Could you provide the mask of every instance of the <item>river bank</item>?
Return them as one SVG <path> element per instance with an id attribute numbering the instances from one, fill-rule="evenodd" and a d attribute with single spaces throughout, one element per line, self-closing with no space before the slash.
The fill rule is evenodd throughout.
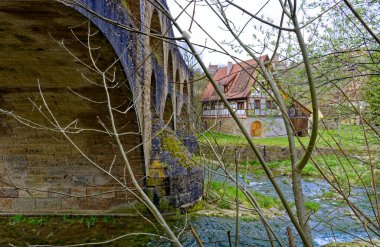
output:
<path id="1" fill-rule="evenodd" d="M 156 234 L 163 233 L 141 218 L 105 217 L 71 217 L 67 216 L 53 217 L 28 217 L 20 215 L 0 219 L 0 246 L 7 246 L 11 243 L 15 246 L 27 246 L 27 244 L 40 244 L 63 245 L 104 241 L 121 236 L 127 233 L 146 232 Z M 368 234 L 352 214 L 349 208 L 340 202 L 338 198 L 333 199 L 327 196 L 331 189 L 327 183 L 318 179 L 303 182 L 305 194 L 308 200 L 319 204 L 319 208 L 309 216 L 316 247 L 334 243 L 342 243 L 337 246 L 353 246 L 358 243 L 366 243 L 374 235 Z M 198 233 L 205 246 L 229 246 L 228 231 L 233 242 L 235 230 L 235 209 L 221 209 L 213 205 L 206 204 L 195 212 L 175 216 L 169 219 L 169 223 L 177 234 L 182 232 L 180 239 L 184 246 L 196 246 L 195 240 L 189 230 L 185 227 L 186 223 L 191 225 Z M 247 210 L 241 210 L 239 225 L 239 246 L 268 246 L 269 242 L 264 229 L 257 215 Z M 302 245 L 294 229 L 291 225 L 287 216 L 277 206 L 262 210 L 272 228 L 277 232 L 285 246 L 287 245 L 286 228 L 291 227 L 297 246 Z M 143 236 L 126 236 L 116 241 L 102 244 L 101 246 L 171 246 L 168 242 L 160 238 Z M 257 190 L 265 196 L 276 197 L 269 182 L 262 178 L 255 178 L 247 176 L 248 182 L 247 186 L 251 189 Z M 352 188 L 352 200 L 360 205 L 362 210 L 371 216 L 371 209 L 369 204 L 365 203 L 366 198 L 362 188 Z M 277 180 L 287 197 L 291 199 L 291 186 L 286 181 L 288 177 L 278 177 Z"/>

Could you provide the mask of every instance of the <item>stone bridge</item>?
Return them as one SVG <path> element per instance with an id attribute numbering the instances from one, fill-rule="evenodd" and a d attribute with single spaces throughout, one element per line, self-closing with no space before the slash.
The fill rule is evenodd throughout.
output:
<path id="1" fill-rule="evenodd" d="M 164 41 L 159 36 L 173 37 L 172 23 L 148 0 L 111 0 L 103 1 L 81 0 L 82 7 L 66 5 L 52 0 L 13 0 L 0 2 L 0 108 L 9 114 L 0 114 L 0 213 L 62 213 L 121 214 L 136 213 L 135 208 L 139 207 L 114 138 L 108 131 L 111 127 L 110 115 L 107 106 L 102 74 L 98 73 L 91 61 L 102 71 L 109 68 L 105 74 L 116 127 L 136 177 L 156 205 L 163 211 L 190 205 L 200 199 L 202 194 L 202 174 L 189 157 L 190 152 L 196 151 L 197 145 L 191 134 L 193 88 L 190 82 L 192 76 L 185 63 L 174 40 Z M 56 132 L 58 124 L 63 127 L 70 126 L 71 131 L 67 134 L 72 143 L 61 133 Z M 38 87 L 38 81 L 47 104 L 57 122 L 53 118 L 44 106 Z M 113 177 L 130 187 L 129 192 L 118 184 Z M 125 28 L 117 27 L 104 18 L 116 21 Z M 154 37 L 127 30 L 137 30 L 142 33 L 155 34 Z M 111 176 L 104 172 L 110 170 Z"/>

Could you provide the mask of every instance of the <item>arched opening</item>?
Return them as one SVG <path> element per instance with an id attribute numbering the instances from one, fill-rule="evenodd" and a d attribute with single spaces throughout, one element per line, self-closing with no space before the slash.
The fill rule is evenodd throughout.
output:
<path id="1" fill-rule="evenodd" d="M 163 50 L 163 42 L 161 39 L 150 36 L 149 39 L 149 46 L 151 49 L 151 54 L 154 58 L 158 65 L 163 66 L 164 53 Z M 157 35 L 159 36 L 162 35 L 160 20 L 157 10 L 154 10 L 153 13 L 151 21 L 150 30 L 150 34 Z"/>
<path id="2" fill-rule="evenodd" d="M 110 171 L 118 179 L 123 179 L 124 162 L 120 157 L 120 152 L 115 146 L 115 138 L 105 133 L 100 121 L 106 126 L 110 126 L 107 104 L 101 103 L 107 99 L 104 89 L 94 85 L 83 79 L 81 72 L 92 81 L 100 83 L 102 79 L 97 73 L 75 61 L 69 53 L 63 51 L 51 36 L 58 40 L 64 39 L 68 48 L 80 59 L 86 62 L 90 62 L 87 49 L 73 37 L 68 27 L 75 27 L 74 31 L 80 41 L 87 41 L 87 18 L 71 8 L 55 1 L 45 0 L 18 1 L 2 2 L 0 9 L 0 28 L 3 40 L 0 47 L 1 63 L 0 103 L 2 108 L 11 110 L 15 113 L 43 125 L 48 124 L 28 99 L 32 99 L 37 106 L 43 105 L 37 84 L 39 78 L 45 100 L 63 127 L 77 119 L 77 124 L 71 126 L 87 130 L 76 134 L 69 134 L 78 147 L 100 167 Z M 14 198 L 23 197 L 25 207 L 20 204 L 6 210 L 13 213 L 21 211 L 26 213 L 42 210 L 47 213 L 55 212 L 65 208 L 69 213 L 77 210 L 97 212 L 101 210 L 120 209 L 128 207 L 128 200 L 134 200 L 133 196 L 117 186 L 111 177 L 105 174 L 87 160 L 60 133 L 44 130 L 37 130 L 22 125 L 12 118 L 2 114 L 0 118 L 0 142 L 7 145 L 8 149 L 2 149 L 2 155 L 9 157 L 15 162 L 16 169 L 11 169 L 8 176 L 18 178 L 24 188 L 47 191 L 37 195 L 42 200 L 55 200 L 63 193 L 69 197 L 71 203 L 61 204 L 61 200 L 52 206 L 36 208 L 35 197 L 20 193 L 15 190 Z M 139 126 L 134 107 L 132 93 L 126 83 L 109 90 L 113 106 L 122 112 L 132 106 L 126 114 L 113 112 L 116 128 L 122 133 L 139 133 Z M 125 134 L 120 136 L 126 151 L 132 150 L 127 155 L 137 180 L 145 182 L 145 165 L 142 147 L 141 135 L 136 134 L 132 135 Z M 98 33 L 91 37 L 91 45 L 101 48 L 93 52 L 98 59 L 96 64 L 103 69 L 112 64 L 117 56 L 105 37 L 92 24 L 91 33 Z M 117 82 L 127 81 L 121 63 L 116 63 L 115 70 Z M 0 194 L 0 205 L 8 200 Z M 130 178 L 126 175 L 125 180 L 130 187 Z M 70 92 L 68 87 L 84 98 Z M 108 192 L 106 197 L 101 195 L 103 190 Z M 119 198 L 129 198 L 122 202 Z M 95 129 L 101 131 L 89 131 Z"/>
<path id="3" fill-rule="evenodd" d="M 188 83 L 186 79 L 183 83 L 183 90 L 182 92 L 184 100 L 184 102 L 187 106 L 190 103 L 189 100 L 188 94 L 189 96 L 188 89 Z"/>
<path id="4" fill-rule="evenodd" d="M 170 96 L 169 93 L 166 99 L 165 106 L 164 110 L 163 119 L 166 125 L 167 124 L 173 131 L 174 129 L 174 123 L 173 106 L 172 101 Z"/>
<path id="5" fill-rule="evenodd" d="M 251 136 L 254 137 L 261 137 L 262 135 L 262 125 L 260 121 L 254 121 L 251 125 Z"/>
<path id="6" fill-rule="evenodd" d="M 186 133 L 189 134 L 191 133 L 191 127 L 192 121 L 190 118 L 190 104 L 188 94 L 188 84 L 186 79 L 182 84 L 182 99 L 183 103 L 180 115 L 184 126 L 186 127 Z"/>
<path id="7" fill-rule="evenodd" d="M 172 96 L 173 82 L 173 64 L 171 52 L 169 52 L 168 57 L 167 71 L 168 89 L 168 93 L 166 98 L 164 110 L 163 117 L 164 122 L 168 124 L 169 127 L 173 130 L 174 130 L 174 123 L 173 106 L 172 99 L 171 94 Z"/>
<path id="8" fill-rule="evenodd" d="M 181 97 L 180 92 L 176 91 L 176 105 L 177 109 L 176 110 L 177 114 L 180 114 L 180 107 L 179 102 L 181 102 Z M 177 68 L 175 75 L 174 82 L 176 86 L 176 88 L 180 88 L 180 74 L 178 69 Z"/>
<path id="9" fill-rule="evenodd" d="M 156 105 L 157 107 L 157 102 L 156 93 L 157 95 L 156 88 L 156 81 L 154 71 L 152 71 L 151 79 L 150 94 L 150 107 L 152 115 L 152 118 L 157 117 L 157 112 Z"/>
<path id="10" fill-rule="evenodd" d="M 173 88 L 173 64 L 172 55 L 170 51 L 169 50 L 168 57 L 167 72 L 168 88 L 170 93 L 172 93 L 171 91 Z"/>

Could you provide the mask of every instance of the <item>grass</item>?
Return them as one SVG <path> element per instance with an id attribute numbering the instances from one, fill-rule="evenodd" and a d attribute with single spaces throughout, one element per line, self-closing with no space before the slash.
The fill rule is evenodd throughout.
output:
<path id="1" fill-rule="evenodd" d="M 243 145 L 247 144 L 247 140 L 244 137 L 227 134 L 218 132 L 213 132 L 209 131 L 204 134 L 206 138 L 207 138 L 212 141 L 215 137 L 215 140 L 220 144 L 225 145 L 230 144 L 239 145 Z M 287 146 L 287 138 L 285 137 L 272 137 L 270 138 L 256 138 L 254 139 L 254 143 L 258 145 L 275 146 L 280 146 L 284 147 Z M 204 142 L 206 141 L 203 136 L 199 138 L 200 141 Z M 307 137 L 303 137 L 302 140 L 304 139 L 308 139 Z"/>
<path id="2" fill-rule="evenodd" d="M 372 178 L 368 164 L 366 164 L 354 158 L 345 158 L 344 156 L 326 155 L 318 155 L 313 158 L 329 179 L 336 182 L 340 182 L 344 186 L 349 184 L 363 186 L 370 186 Z M 269 162 L 268 165 L 275 174 L 284 175 L 289 175 L 291 172 L 291 164 L 290 160 L 284 160 L 282 161 Z M 314 164 L 310 160 L 302 171 L 303 176 L 317 177 L 321 177 L 320 173 Z M 256 176 L 264 175 L 264 172 L 259 162 L 253 161 L 248 163 L 249 169 Z M 247 164 L 241 164 L 245 166 Z"/>
<path id="3" fill-rule="evenodd" d="M 348 185 L 349 183 L 353 185 L 366 186 L 370 186 L 372 177 L 370 172 L 369 165 L 362 162 L 356 159 L 352 158 L 346 158 L 342 156 L 325 155 L 323 156 L 317 156 L 315 159 L 317 163 L 319 163 L 324 172 L 328 175 L 329 179 L 338 181 L 344 185 Z M 309 170 L 312 170 L 313 174 L 319 174 L 314 165 L 309 162 L 307 166 L 310 166 Z M 336 176 L 334 179 L 332 175 Z M 379 182 L 378 178 L 376 182 Z"/>
<path id="4" fill-rule="evenodd" d="M 39 217 L 41 218 L 28 218 L 28 219 L 27 223 L 31 225 L 41 225 L 45 223 L 45 221 L 46 223 L 48 219 L 43 217 Z"/>
<path id="5" fill-rule="evenodd" d="M 24 246 L 28 245 L 39 246 L 62 246 L 73 245 L 81 243 L 100 242 L 109 240 L 113 236 L 119 236 L 126 233 L 141 232 L 157 233 L 157 229 L 140 217 L 122 217 L 100 216 L 30 216 L 20 214 L 12 216 L 2 216 L 0 220 L 0 246 Z M 149 237 L 139 235 L 135 237 L 125 238 L 112 242 L 111 246 L 145 246 L 148 240 L 154 245 L 156 239 Z M 179 224 L 177 219 L 172 220 L 172 216 L 168 217 L 168 223 L 174 226 L 180 224 L 182 227 L 183 216 Z"/>
<path id="6" fill-rule="evenodd" d="M 8 218 L 8 223 L 9 225 L 13 225 L 23 223 L 30 225 L 41 225 L 49 221 L 49 217 L 43 217 L 27 216 L 20 214 L 16 215 L 15 215 Z M 77 217 L 67 216 L 69 215 L 63 215 L 61 218 L 61 222 L 64 224 L 83 224 L 83 223 L 89 228 L 95 225 L 100 217 L 95 216 Z M 116 221 L 114 217 L 110 216 L 103 216 L 101 221 L 105 224 L 115 224 Z"/>
<path id="7" fill-rule="evenodd" d="M 24 221 L 25 219 L 26 221 L 26 217 L 23 215 L 19 214 L 17 215 L 11 216 L 8 220 L 8 224 L 12 225 L 20 223 Z"/>
<path id="8" fill-rule="evenodd" d="M 318 211 L 321 206 L 319 203 L 310 201 L 306 201 L 305 204 L 306 209 L 312 211 Z"/>
<path id="9" fill-rule="evenodd" d="M 340 131 L 339 129 L 325 130 L 321 128 L 319 131 L 319 136 L 317 142 L 318 147 L 331 147 L 337 148 L 337 142 L 346 149 L 365 148 L 366 146 L 366 142 L 364 132 L 366 133 L 369 145 L 375 148 L 380 148 L 380 142 L 379 138 L 375 135 L 369 129 L 364 129 L 360 126 L 354 125 L 342 125 Z M 238 136 L 217 132 L 213 132 L 209 131 L 204 134 L 206 138 L 210 140 L 214 140 L 223 145 L 227 145 L 231 144 L 236 145 L 246 145 L 247 141 L 244 137 Z M 288 147 L 288 141 L 287 137 L 268 137 L 266 138 L 254 138 L 253 142 L 258 145 Z M 307 145 L 310 137 L 300 137 L 298 141 L 296 138 L 296 146 L 301 148 L 301 143 Z M 204 137 L 200 135 L 199 140 L 204 142 L 206 141 Z"/>
<path id="10" fill-rule="evenodd" d="M 209 189 L 223 199 L 218 200 L 218 207 L 225 209 L 230 209 L 234 208 L 234 203 L 229 203 L 235 201 L 236 194 L 236 190 L 235 186 L 227 183 L 223 183 L 222 181 L 211 181 L 209 185 Z M 261 208 L 272 208 L 278 206 L 280 204 L 277 198 L 264 195 L 256 191 L 251 191 L 251 193 L 255 198 Z M 245 196 L 242 191 L 239 190 L 238 193 L 239 203 L 240 203 L 246 206 L 250 206 L 249 200 Z M 213 193 L 208 193 L 211 194 Z"/>
<path id="11" fill-rule="evenodd" d="M 87 228 L 91 228 L 89 227 L 94 226 L 97 220 L 97 218 L 93 216 L 89 216 L 91 217 L 87 217 L 86 216 L 85 221 Z"/>

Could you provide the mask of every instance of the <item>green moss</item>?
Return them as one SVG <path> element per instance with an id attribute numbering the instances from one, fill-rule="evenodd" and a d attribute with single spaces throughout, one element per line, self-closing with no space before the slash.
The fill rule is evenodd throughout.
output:
<path id="1" fill-rule="evenodd" d="M 121 3 L 124 8 L 128 10 L 129 8 L 128 2 L 124 0 L 122 0 Z"/>
<path id="2" fill-rule="evenodd" d="M 188 169 L 192 168 L 195 164 L 190 158 L 187 154 L 187 150 L 186 148 L 181 141 L 179 141 L 176 137 L 172 136 L 168 133 L 163 133 L 159 136 L 161 136 L 161 142 L 163 151 L 169 151 L 172 155 L 173 157 L 178 159 L 179 166 L 180 165 Z"/>

